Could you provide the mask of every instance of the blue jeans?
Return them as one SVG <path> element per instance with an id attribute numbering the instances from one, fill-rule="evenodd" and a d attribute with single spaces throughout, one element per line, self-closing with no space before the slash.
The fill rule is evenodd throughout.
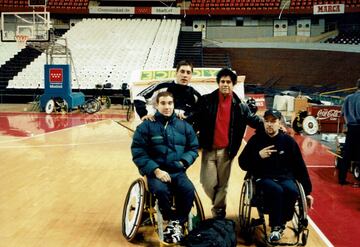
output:
<path id="1" fill-rule="evenodd" d="M 274 179 L 264 178 L 256 181 L 256 188 L 263 192 L 264 206 L 269 215 L 270 226 L 280 226 L 284 224 L 288 221 L 292 219 L 294 211 L 294 206 L 299 194 L 298 189 L 295 183 L 292 179 Z"/>
<path id="2" fill-rule="evenodd" d="M 195 196 L 195 190 L 194 186 L 187 176 L 184 172 L 169 174 L 171 178 L 171 183 L 165 183 L 161 181 L 154 176 L 148 177 L 148 186 L 151 193 L 155 195 L 158 200 L 160 210 L 165 220 L 179 220 L 180 224 L 184 224 L 187 220 L 189 214 L 192 207 Z M 173 195 L 175 198 L 175 202 L 176 210 L 173 210 L 172 207 Z"/>

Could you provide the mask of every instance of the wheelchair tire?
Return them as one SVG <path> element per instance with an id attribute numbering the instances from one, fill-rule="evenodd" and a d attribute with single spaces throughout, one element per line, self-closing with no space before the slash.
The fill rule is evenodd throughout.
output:
<path id="1" fill-rule="evenodd" d="M 293 130 L 297 133 L 299 133 L 303 130 L 302 125 L 302 123 L 299 116 L 298 116 L 293 120 L 292 125 Z"/>
<path id="2" fill-rule="evenodd" d="M 301 237 L 301 243 L 302 241 L 301 245 L 304 246 L 307 244 L 308 235 L 304 233 L 303 233 Z"/>
<path id="3" fill-rule="evenodd" d="M 254 188 L 251 179 L 246 179 L 248 180 L 245 180 L 241 190 L 239 209 L 239 215 L 240 231 L 244 238 L 246 242 L 249 242 L 252 235 L 253 235 L 254 227 L 251 226 L 251 200 L 254 194 Z"/>
<path id="4" fill-rule="evenodd" d="M 145 183 L 143 179 L 139 178 L 132 183 L 128 191 L 123 208 L 122 221 L 122 233 L 124 237 L 127 241 L 132 241 L 136 235 L 137 231 L 141 224 L 142 215 L 144 210 L 145 198 L 146 193 L 145 188 Z"/>
<path id="5" fill-rule="evenodd" d="M 312 116 L 308 116 L 306 117 L 305 117 L 302 123 L 302 127 L 304 131 L 307 135 L 313 135 L 317 133 L 318 133 L 319 129 L 319 124 L 316 118 Z"/>
<path id="6" fill-rule="evenodd" d="M 296 180 L 296 184 L 298 188 L 299 194 L 298 200 L 295 204 L 295 208 L 294 215 L 292 220 L 293 226 L 293 228 L 296 234 L 301 234 L 302 231 L 307 228 L 308 224 L 307 213 L 307 202 L 305 193 L 301 184 L 297 181 Z"/>
<path id="7" fill-rule="evenodd" d="M 100 104 L 98 100 L 94 99 L 90 99 L 88 100 L 84 103 L 83 108 L 86 113 L 91 114 L 95 113 L 100 110 L 101 105 Z"/>
<path id="8" fill-rule="evenodd" d="M 55 107 L 55 101 L 53 99 L 49 99 L 51 100 L 48 100 L 45 106 L 45 112 L 48 114 L 50 114 L 54 111 Z"/>
<path id="9" fill-rule="evenodd" d="M 356 180 L 360 180 L 360 163 L 358 162 L 354 162 L 353 165 L 354 166 L 353 169 L 353 175 Z"/>
<path id="10" fill-rule="evenodd" d="M 102 96 L 104 99 L 105 106 L 108 110 L 111 106 L 111 100 L 109 96 Z"/>

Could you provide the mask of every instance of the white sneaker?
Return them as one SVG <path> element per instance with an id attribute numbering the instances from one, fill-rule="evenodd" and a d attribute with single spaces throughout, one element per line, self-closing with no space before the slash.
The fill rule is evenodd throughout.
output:
<path id="1" fill-rule="evenodd" d="M 164 232 L 164 241 L 167 243 L 180 243 L 183 237 L 182 227 L 179 222 L 178 220 L 174 221 L 169 221 L 169 223 Z"/>
<path id="2" fill-rule="evenodd" d="M 269 239 L 270 242 L 275 242 L 280 240 L 282 236 L 283 232 L 283 228 L 280 226 L 276 226 L 274 227 L 273 227 L 270 234 Z"/>

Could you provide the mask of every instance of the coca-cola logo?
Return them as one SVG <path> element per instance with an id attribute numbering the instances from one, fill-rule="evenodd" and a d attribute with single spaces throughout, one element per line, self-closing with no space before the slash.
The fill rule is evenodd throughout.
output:
<path id="1" fill-rule="evenodd" d="M 332 109 L 321 109 L 317 112 L 317 116 L 318 120 L 323 120 L 327 119 L 334 120 L 338 119 L 341 115 L 341 111 L 340 110 Z"/>

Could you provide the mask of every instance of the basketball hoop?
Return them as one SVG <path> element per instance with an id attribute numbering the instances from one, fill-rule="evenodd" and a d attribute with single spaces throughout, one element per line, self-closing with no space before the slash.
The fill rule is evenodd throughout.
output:
<path id="1" fill-rule="evenodd" d="M 15 35 L 15 39 L 17 43 L 20 47 L 25 46 L 27 41 L 30 38 L 28 37 L 30 36 L 26 35 L 21 34 L 23 35 L 17 34 L 19 35 Z"/>

